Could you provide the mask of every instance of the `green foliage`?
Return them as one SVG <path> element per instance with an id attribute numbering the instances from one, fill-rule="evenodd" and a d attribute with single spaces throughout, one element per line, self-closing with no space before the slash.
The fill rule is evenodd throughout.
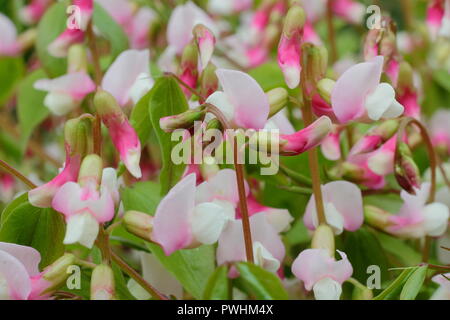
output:
<path id="1" fill-rule="evenodd" d="M 230 281 L 227 276 L 228 272 L 228 268 L 226 266 L 218 267 L 210 277 L 207 284 L 203 295 L 203 299 L 208 300 L 224 300 L 229 299 L 230 287 Z"/>
<path id="2" fill-rule="evenodd" d="M 240 280 L 244 288 L 246 288 L 249 293 L 253 295 L 258 299 L 269 300 L 287 300 L 289 297 L 281 282 L 279 277 L 276 275 L 253 264 L 243 262 L 239 262 L 236 266 L 240 274 L 239 280 Z"/>
<path id="3" fill-rule="evenodd" d="M 11 96 L 14 92 L 22 77 L 24 73 L 24 64 L 22 58 L 6 57 L 0 57 L 0 79 L 9 79 L 6 81 L 4 80 L 0 81 L 0 106 L 2 106 Z"/>
<path id="4" fill-rule="evenodd" d="M 171 134 L 163 131 L 160 127 L 159 122 L 161 118 L 181 113 L 188 110 L 188 105 L 184 94 L 175 79 L 171 77 L 161 77 L 156 82 L 151 91 L 149 102 L 149 110 L 151 121 L 157 135 L 162 155 L 162 169 L 160 174 L 161 194 L 164 195 L 177 183 L 184 171 L 185 164 L 175 165 L 171 158 L 171 152 L 173 147 L 180 142 L 176 141 L 171 141 Z"/>
<path id="5" fill-rule="evenodd" d="M 50 264 L 58 258 L 64 253 L 64 248 L 63 241 L 65 230 L 65 225 L 63 217 L 58 213 L 52 209 L 48 208 L 43 209 L 34 207 L 29 203 L 26 194 L 13 201 L 3 212 L 1 217 L 0 234 L 0 241 L 14 243 L 33 247 L 40 252 L 42 260 L 39 267 L 43 268 Z"/>

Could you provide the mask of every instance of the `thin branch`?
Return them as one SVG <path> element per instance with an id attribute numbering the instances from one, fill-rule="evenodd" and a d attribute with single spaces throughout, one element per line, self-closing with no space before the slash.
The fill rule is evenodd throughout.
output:
<path id="1" fill-rule="evenodd" d="M 0 159 L 0 167 L 4 169 L 4 170 L 17 178 L 21 181 L 27 186 L 31 189 L 33 189 L 37 187 L 35 184 L 18 171 L 14 168 L 4 161 Z"/>

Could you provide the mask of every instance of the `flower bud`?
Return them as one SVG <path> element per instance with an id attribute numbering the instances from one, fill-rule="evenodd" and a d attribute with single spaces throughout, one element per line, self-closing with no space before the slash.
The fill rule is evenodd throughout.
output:
<path id="1" fill-rule="evenodd" d="M 307 82 L 307 88 L 310 89 L 317 86 L 318 81 L 322 79 L 325 75 L 328 63 L 328 52 L 324 46 L 318 46 L 311 43 L 304 43 L 302 46 L 302 61 L 303 69 L 302 72 L 306 73 L 304 78 Z"/>
<path id="2" fill-rule="evenodd" d="M 214 176 L 220 171 L 220 168 L 216 161 L 214 157 L 207 157 L 203 159 L 205 160 L 200 164 L 200 172 L 202 177 L 206 180 L 213 177 Z"/>
<path id="3" fill-rule="evenodd" d="M 89 182 L 94 182 L 97 187 L 100 184 L 102 176 L 103 164 L 102 159 L 98 155 L 94 154 L 90 154 L 83 159 L 80 169 L 79 173 L 78 182 L 81 187 L 85 186 Z"/>
<path id="4" fill-rule="evenodd" d="M 202 72 L 200 76 L 200 94 L 204 97 L 208 97 L 218 89 L 219 82 L 216 73 L 216 66 L 211 63 L 210 62 L 207 66 Z"/>
<path id="5" fill-rule="evenodd" d="M 288 102 L 288 93 L 286 89 L 279 87 L 266 92 L 267 98 L 268 96 L 270 106 L 270 110 L 268 118 L 270 118 L 276 114 L 282 109 L 285 107 Z"/>
<path id="6" fill-rule="evenodd" d="M 373 298 L 373 294 L 372 290 L 365 286 L 361 284 L 357 285 L 355 285 L 353 290 L 352 297 L 353 300 L 372 300 Z"/>
<path id="7" fill-rule="evenodd" d="M 364 206 L 364 218 L 366 223 L 370 225 L 379 229 L 384 230 L 391 225 L 390 219 L 391 215 L 390 213 L 384 210 L 374 206 L 369 205 L 365 205 L 367 206 Z"/>
<path id="8" fill-rule="evenodd" d="M 198 63 L 199 53 L 196 44 L 192 42 L 186 46 L 182 54 L 180 66 L 179 78 L 191 88 L 197 88 L 198 72 Z M 188 89 L 183 86 L 182 89 L 186 96 L 189 98 L 192 94 Z"/>
<path id="9" fill-rule="evenodd" d="M 331 104 L 331 94 L 335 84 L 335 81 L 327 78 L 322 78 L 317 84 L 317 89 L 319 94 L 321 98 L 327 102 L 329 104 Z"/>
<path id="10" fill-rule="evenodd" d="M 415 194 L 414 188 L 419 188 L 420 184 L 420 172 L 418 167 L 414 161 L 412 157 L 411 151 L 406 143 L 402 142 L 398 146 L 395 167 L 395 177 L 399 185 L 410 194 Z"/>
<path id="11" fill-rule="evenodd" d="M 375 127 L 370 130 L 354 145 L 348 155 L 355 155 L 363 153 L 367 153 L 375 150 L 390 139 L 397 131 L 399 126 L 399 122 L 394 119 L 390 119 L 392 120 L 387 120 Z"/>
<path id="12" fill-rule="evenodd" d="M 88 64 L 86 48 L 81 44 L 75 44 L 70 47 L 68 53 L 68 69 L 69 73 L 79 72 L 82 71 L 86 72 Z"/>
<path id="13" fill-rule="evenodd" d="M 136 211 L 129 211 L 125 213 L 123 220 L 123 224 L 127 231 L 147 241 L 153 241 L 151 237 L 153 229 L 153 217 L 148 214 Z"/>
<path id="14" fill-rule="evenodd" d="M 298 86 L 300 82 L 300 75 L 302 67 L 300 63 L 301 49 L 301 45 L 303 34 L 303 29 L 306 19 L 305 13 L 301 6 L 293 5 L 289 10 L 286 16 L 280 41 L 278 47 L 278 63 L 284 75 L 287 86 L 292 89 Z"/>
<path id="15" fill-rule="evenodd" d="M 411 66 L 408 62 L 404 61 L 403 60 L 400 64 L 399 69 L 398 86 L 400 90 L 401 90 L 405 88 L 413 88 L 415 87 L 413 81 L 414 81 L 413 70 Z"/>
<path id="16" fill-rule="evenodd" d="M 140 167 L 141 147 L 139 139 L 136 132 L 129 122 L 128 119 L 114 97 L 106 91 L 99 89 L 94 98 L 94 105 L 103 122 L 108 129 L 112 140 L 116 148 L 119 152 L 122 161 L 125 165 L 128 171 L 136 178 L 140 178 L 142 175 Z"/>
<path id="17" fill-rule="evenodd" d="M 178 129 L 188 129 L 194 126 L 194 121 L 203 121 L 206 114 L 206 109 L 203 105 L 194 109 L 188 110 L 180 114 L 171 116 L 164 117 L 160 119 L 160 128 L 164 131 L 169 133 L 174 131 Z"/>
<path id="18" fill-rule="evenodd" d="M 331 169 L 328 173 L 330 177 L 337 180 L 342 179 L 349 180 L 354 182 L 359 183 L 363 182 L 364 178 L 364 169 L 361 167 L 355 164 L 348 162 L 344 162 L 340 164 Z"/>
<path id="19" fill-rule="evenodd" d="M 314 232 L 311 244 L 311 248 L 316 249 L 326 249 L 331 257 L 334 257 L 335 248 L 334 233 L 331 227 L 327 225 L 319 225 Z"/>
<path id="20" fill-rule="evenodd" d="M 114 274 L 112 269 L 108 266 L 103 264 L 95 267 L 92 273 L 91 282 L 91 300 L 115 300 L 116 298 Z"/>
<path id="21" fill-rule="evenodd" d="M 194 38 L 200 55 L 200 59 L 202 68 L 205 68 L 209 63 L 213 54 L 216 41 L 215 37 L 211 30 L 202 24 L 198 24 L 194 27 L 193 32 Z"/>
<path id="22" fill-rule="evenodd" d="M 69 275 L 67 271 L 70 266 L 76 264 L 76 257 L 72 254 L 66 253 L 61 257 L 54 262 L 49 266 L 45 268 L 45 269 L 42 273 L 42 280 L 46 282 L 47 284 L 44 292 L 49 292 L 57 289 L 63 285 Z"/>

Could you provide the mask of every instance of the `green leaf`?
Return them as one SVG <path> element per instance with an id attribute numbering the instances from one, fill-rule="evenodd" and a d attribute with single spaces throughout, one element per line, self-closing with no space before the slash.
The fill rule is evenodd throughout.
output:
<path id="1" fill-rule="evenodd" d="M 23 194 L 16 198 L 7 205 L 4 209 L 0 217 L 0 228 L 4 222 L 7 218 L 16 208 L 24 203 L 28 203 L 28 193 L 23 193 Z"/>
<path id="2" fill-rule="evenodd" d="M 5 80 L 0 81 L 0 105 L 3 105 L 10 97 L 13 93 L 17 86 L 24 73 L 24 64 L 22 58 L 10 57 L 2 57 L 0 60 L 0 78 Z"/>
<path id="3" fill-rule="evenodd" d="M 66 10 L 68 5 L 68 1 L 61 1 L 54 4 L 49 8 L 41 19 L 38 26 L 37 33 L 36 47 L 39 60 L 47 73 L 51 77 L 55 77 L 60 76 L 66 73 L 67 67 L 66 59 L 53 57 L 48 51 L 48 46 L 67 28 L 67 19 Z"/>
<path id="4" fill-rule="evenodd" d="M 401 265 L 418 265 L 421 261 L 421 254 L 416 251 L 403 240 L 399 239 L 383 233 L 379 232 L 376 235 L 383 249 L 387 253 L 388 253 L 401 261 Z"/>
<path id="5" fill-rule="evenodd" d="M 111 49 L 111 53 L 110 62 L 114 61 L 115 58 L 122 52 L 126 50 L 129 46 L 128 39 L 124 31 L 115 21 L 102 6 L 94 2 L 93 23 L 96 28 L 105 39 L 110 43 Z"/>
<path id="6" fill-rule="evenodd" d="M 188 104 L 182 91 L 175 79 L 171 77 L 161 77 L 156 82 L 151 91 L 149 102 L 149 109 L 150 117 L 158 139 L 161 151 L 162 159 L 162 169 L 160 174 L 161 194 L 164 195 L 178 182 L 184 171 L 185 165 L 183 164 L 175 165 L 171 158 L 171 152 L 173 147 L 179 143 L 178 141 L 171 141 L 171 134 L 163 131 L 160 127 L 159 122 L 162 117 L 178 114 L 188 110 Z"/>
<path id="7" fill-rule="evenodd" d="M 116 294 L 120 300 L 136 300 L 134 296 L 130 293 L 129 289 L 128 289 L 126 280 L 120 268 L 116 263 L 112 263 L 112 267 L 114 275 L 115 283 Z"/>
<path id="8" fill-rule="evenodd" d="M 394 297 L 396 294 L 402 287 L 407 280 L 418 268 L 419 267 L 413 267 L 405 269 L 404 269 L 400 275 L 384 290 L 378 295 L 377 296 L 372 299 L 374 300 L 387 300 L 390 298 Z"/>
<path id="9" fill-rule="evenodd" d="M 346 233 L 345 237 L 343 250 L 347 255 L 353 267 L 354 272 L 352 276 L 360 282 L 365 283 L 368 276 L 366 272 L 368 266 L 375 265 L 379 266 L 381 271 L 381 278 L 385 280 L 388 276 L 387 271 L 388 267 L 387 258 L 378 240 L 373 234 L 363 227 L 356 231 Z"/>
<path id="10" fill-rule="evenodd" d="M 201 299 L 205 290 L 209 278 L 215 270 L 215 251 L 213 246 L 202 246 L 195 249 L 183 250 L 179 250 L 167 257 L 159 245 L 147 243 L 147 245 L 152 252 L 167 270 L 172 273 L 183 286 L 194 298 Z"/>
<path id="11" fill-rule="evenodd" d="M 433 73 L 433 77 L 436 82 L 445 89 L 449 92 L 450 92 L 450 74 L 445 70 L 438 70 L 434 72 Z"/>
<path id="12" fill-rule="evenodd" d="M 65 232 L 65 224 L 62 216 L 51 208 L 45 208 L 45 209 L 33 207 L 28 201 L 21 203 L 8 212 L 6 216 L 2 221 L 0 229 L 0 241 L 14 243 L 33 247 L 40 252 L 42 260 L 39 267 L 43 268 L 52 263 L 64 253 L 64 249 L 63 240 Z"/>
<path id="13" fill-rule="evenodd" d="M 203 299 L 208 300 L 225 300 L 229 299 L 229 289 L 230 284 L 227 276 L 228 272 L 228 268 L 225 266 L 221 266 L 215 270 L 213 274 L 211 275 L 209 279 L 203 295 Z"/>
<path id="14" fill-rule="evenodd" d="M 20 86 L 18 94 L 18 117 L 21 133 L 20 144 L 24 150 L 33 131 L 42 121 L 46 119 L 49 114 L 49 109 L 44 106 L 43 102 L 46 95 L 45 92 L 34 89 L 33 85 L 38 80 L 46 77 L 44 70 L 37 70 L 29 75 L 22 83 Z"/>
<path id="15" fill-rule="evenodd" d="M 428 268 L 426 265 L 424 266 L 418 267 L 409 277 L 404 285 L 400 295 L 400 299 L 403 300 L 414 300 L 418 294 L 425 280 Z"/>
<path id="16" fill-rule="evenodd" d="M 281 282 L 278 276 L 253 264 L 245 262 L 240 262 L 236 266 L 240 274 L 239 278 L 243 283 L 244 287 L 246 287 L 257 299 L 264 300 L 285 300 L 289 299 L 288 295 Z"/>
<path id="17" fill-rule="evenodd" d="M 125 211 L 134 210 L 144 212 L 153 215 L 161 199 L 160 195 L 160 187 L 157 183 L 150 181 L 144 182 L 137 182 L 131 187 L 126 188 L 122 189 L 121 194 L 121 199 L 122 199 Z"/>
<path id="18" fill-rule="evenodd" d="M 150 136 L 152 128 L 152 124 L 150 118 L 149 111 L 148 113 L 148 108 L 150 97 L 152 91 L 150 91 L 140 99 L 136 105 L 133 109 L 130 118 L 130 122 L 137 133 L 139 137 L 142 148 L 146 144 Z"/>
<path id="19" fill-rule="evenodd" d="M 264 64 L 253 69 L 249 71 L 249 75 L 253 77 L 257 81 L 264 91 L 268 91 L 277 87 L 286 87 L 286 86 L 283 74 L 281 70 L 276 62 L 270 62 L 265 64 Z"/>

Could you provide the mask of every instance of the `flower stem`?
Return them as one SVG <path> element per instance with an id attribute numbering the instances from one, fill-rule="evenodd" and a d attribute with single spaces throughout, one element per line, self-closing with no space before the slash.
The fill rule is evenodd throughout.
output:
<path id="1" fill-rule="evenodd" d="M 319 162 L 318 158 L 317 149 L 313 148 L 307 152 L 308 156 L 310 171 L 311 171 L 312 185 L 319 225 L 322 224 L 327 224 L 326 220 L 322 194 L 321 187 L 321 183 L 319 167 Z M 306 90 L 303 90 L 304 102 L 304 106 L 302 109 L 303 118 L 305 127 L 309 126 L 313 121 L 311 101 L 307 94 Z M 303 86 L 305 81 L 302 81 Z"/>
<path id="2" fill-rule="evenodd" d="M 333 21 L 332 0 L 328 0 L 327 3 L 326 22 L 327 20 L 328 35 L 330 46 L 331 56 L 330 54 L 331 62 L 332 64 L 336 62 L 338 57 L 337 52 L 337 47 L 336 42 L 335 31 Z"/>
<path id="3" fill-rule="evenodd" d="M 426 145 L 430 161 L 431 178 L 431 182 L 430 193 L 427 202 L 429 203 L 434 202 L 435 198 L 436 190 L 436 170 L 438 163 L 437 157 L 430 138 L 426 128 L 421 122 L 413 118 L 404 118 L 400 123 L 397 138 L 397 146 L 403 141 L 403 137 L 409 125 L 415 125 L 419 128 L 422 139 Z M 429 251 L 432 239 L 432 238 L 426 235 L 422 251 L 422 261 L 426 263 L 429 259 Z M 394 161 L 396 164 L 399 157 L 398 146 L 395 151 Z"/>
<path id="4" fill-rule="evenodd" d="M 253 245 L 251 231 L 247 202 L 245 191 L 244 170 L 243 165 L 239 163 L 239 152 L 237 137 L 235 134 L 234 139 L 234 148 L 233 152 L 234 158 L 234 164 L 236 172 L 236 180 L 238 188 L 239 198 L 239 203 L 242 219 L 243 232 L 244 238 L 244 242 L 246 253 L 246 257 L 248 262 L 254 263 L 253 249 Z M 220 122 L 224 130 L 231 129 L 231 126 L 223 114 L 218 108 L 211 104 L 206 104 L 208 111 L 215 115 Z"/>
<path id="5" fill-rule="evenodd" d="M 111 252 L 111 256 L 113 261 L 126 273 L 133 279 L 151 295 L 154 299 L 159 300 L 169 300 L 164 295 L 159 292 L 151 285 L 144 279 L 143 279 L 139 273 L 138 273 L 132 268 L 116 254 L 113 252 Z"/>
<path id="6" fill-rule="evenodd" d="M 0 167 L 4 169 L 4 170 L 17 178 L 21 181 L 27 186 L 31 189 L 33 189 L 37 187 L 35 184 L 18 171 L 14 168 L 4 161 L 0 159 Z"/>

